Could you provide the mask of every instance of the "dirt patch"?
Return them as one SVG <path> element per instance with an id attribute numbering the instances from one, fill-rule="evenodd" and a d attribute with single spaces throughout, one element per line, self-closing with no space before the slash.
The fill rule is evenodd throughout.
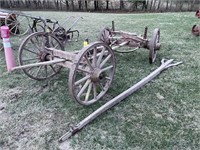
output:
<path id="1" fill-rule="evenodd" d="M 1 97 L 2 98 L 2 102 L 5 102 L 4 98 L 5 99 L 9 100 L 7 101 L 6 102 L 6 103 L 15 101 L 16 100 L 22 95 L 23 89 L 21 87 L 17 86 L 17 87 L 10 89 L 4 90 L 0 89 Z"/>

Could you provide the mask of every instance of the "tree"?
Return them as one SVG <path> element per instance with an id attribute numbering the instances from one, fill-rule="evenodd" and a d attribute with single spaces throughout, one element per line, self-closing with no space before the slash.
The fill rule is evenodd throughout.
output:
<path id="1" fill-rule="evenodd" d="M 124 1 L 122 0 L 120 0 L 120 10 L 123 10 L 124 8 Z"/>

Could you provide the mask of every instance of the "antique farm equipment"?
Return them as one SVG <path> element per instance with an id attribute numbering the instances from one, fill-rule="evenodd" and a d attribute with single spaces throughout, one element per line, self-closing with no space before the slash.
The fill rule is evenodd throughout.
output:
<path id="1" fill-rule="evenodd" d="M 76 125 L 71 125 L 69 131 L 62 136 L 59 140 L 59 142 L 62 142 L 69 138 L 73 135 L 75 134 L 92 121 L 100 115 L 120 102 L 133 93 L 142 87 L 157 76 L 158 75 L 164 70 L 170 67 L 178 65 L 182 63 L 183 62 L 180 62 L 172 64 L 173 60 L 174 59 L 166 60 L 162 59 L 161 62 L 161 66 L 155 70 L 150 74 L 146 77 L 131 87 L 117 96 L 106 103 L 99 108 Z"/>
<path id="2" fill-rule="evenodd" d="M 149 50 L 149 63 L 153 63 L 155 61 L 157 52 L 160 48 L 161 44 L 160 43 L 160 29 L 156 28 L 153 33 L 151 38 L 149 39 L 147 39 L 147 26 L 145 29 L 143 36 L 139 36 L 135 33 L 126 32 L 122 31 L 115 31 L 114 21 L 113 23 L 112 21 L 112 29 L 111 29 L 107 27 L 104 28 L 100 31 L 99 40 L 104 42 L 108 44 L 114 51 L 124 53 L 131 52 L 136 50 L 140 48 L 144 48 Z M 130 48 L 132 49 L 127 49 L 124 50 L 118 49 L 123 46 L 126 46 Z"/>
<path id="3" fill-rule="evenodd" d="M 8 26 L 11 34 L 14 35 L 23 35 L 27 33 L 29 29 L 28 25 L 29 21 L 26 15 L 23 13 L 19 11 L 4 10 L 0 9 L 0 22 L 1 26 L 4 25 Z"/>
<path id="4" fill-rule="evenodd" d="M 192 34 L 196 36 L 199 36 L 200 34 L 200 26 L 196 24 L 194 26 L 193 24 L 192 30 Z M 197 10 L 195 14 L 195 18 L 196 16 L 199 20 L 200 18 L 200 10 Z"/>
<path id="5" fill-rule="evenodd" d="M 72 20 L 73 17 L 72 16 L 68 17 L 61 25 L 58 21 L 50 19 L 46 19 L 41 17 L 35 17 L 24 13 L 20 11 L 2 10 L 0 10 L 0 24 L 8 26 L 10 30 L 10 33 L 14 35 L 24 35 L 30 31 L 32 32 L 45 31 L 46 33 L 47 29 L 46 31 L 47 28 L 49 33 L 50 30 L 64 45 L 67 41 L 72 41 L 74 38 L 74 41 L 77 41 L 79 37 L 79 31 L 77 30 L 72 30 L 72 29 L 77 23 L 81 17 L 78 18 L 74 20 L 74 21 L 70 27 L 66 28 L 63 27 L 66 22 Z"/>
<path id="6" fill-rule="evenodd" d="M 145 47 L 150 49 L 150 63 L 154 62 L 156 57 L 156 52 L 160 47 L 160 29 L 155 29 L 154 33 L 151 39 L 147 41 L 147 27 L 145 30 L 144 36 L 140 37 L 130 33 L 118 31 L 112 31 L 106 28 L 101 31 L 100 38 L 101 41 L 92 43 L 82 48 L 82 50 L 78 51 L 69 52 L 63 51 L 64 47 L 62 42 L 52 31 L 48 30 L 44 32 L 37 32 L 33 33 L 26 38 L 25 39 L 20 46 L 19 51 L 19 64 L 20 66 L 13 68 L 13 70 L 22 69 L 26 75 L 33 79 L 38 80 L 44 80 L 55 75 L 60 71 L 61 67 L 70 68 L 69 79 L 69 89 L 72 96 L 77 102 L 83 105 L 88 105 L 92 104 L 102 98 L 107 91 L 113 79 L 114 74 L 115 70 L 115 62 L 114 51 L 122 52 L 116 49 L 122 46 L 127 45 L 135 48 L 133 49 L 135 50 L 141 47 Z M 114 37 L 114 35 L 119 34 L 123 37 Z M 45 24 L 46 20 L 40 18 Z M 47 25 L 43 26 L 48 29 Z M 114 29 L 114 22 L 113 27 Z"/>
<path id="7" fill-rule="evenodd" d="M 42 31 L 46 32 L 50 32 L 56 36 L 60 41 L 62 44 L 66 44 L 66 42 L 71 41 L 77 41 L 79 37 L 79 31 L 77 30 L 72 30 L 72 29 L 82 17 L 78 17 L 72 24 L 70 27 L 66 28 L 63 27 L 66 23 L 67 22 L 73 18 L 72 16 L 69 17 L 61 24 L 57 21 L 56 20 L 48 19 L 40 17 L 39 17 L 27 16 L 32 19 L 32 23 L 29 24 L 30 29 L 32 33 L 34 32 L 38 32 Z"/>
<path id="8" fill-rule="evenodd" d="M 102 42 L 95 42 L 90 44 L 79 51 L 68 52 L 63 50 L 62 52 L 63 46 L 56 36 L 47 32 L 35 32 L 30 35 L 24 40 L 20 46 L 19 51 L 19 55 L 18 57 L 20 66 L 14 68 L 11 70 L 22 69 L 26 75 L 33 79 L 38 80 L 44 80 L 55 75 L 60 71 L 61 67 L 65 67 L 70 69 L 69 78 L 69 89 L 72 96 L 77 102 L 83 105 L 89 105 L 97 101 L 102 98 L 109 88 L 114 76 L 115 68 L 115 59 L 113 50 L 106 44 Z"/>

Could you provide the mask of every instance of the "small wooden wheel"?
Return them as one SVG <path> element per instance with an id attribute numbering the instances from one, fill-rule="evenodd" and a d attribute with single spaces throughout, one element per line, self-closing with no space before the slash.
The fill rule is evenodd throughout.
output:
<path id="1" fill-rule="evenodd" d="M 5 25 L 9 27 L 9 30 L 11 34 L 21 36 L 26 34 L 29 30 L 29 21 L 28 17 L 24 16 L 26 15 L 20 14 L 22 15 L 18 14 L 10 13 L 5 19 Z"/>
<path id="2" fill-rule="evenodd" d="M 48 56 L 50 55 L 45 48 L 46 47 L 50 47 L 62 50 L 63 48 L 59 40 L 53 35 L 48 33 L 42 32 L 35 32 L 37 33 L 33 33 L 26 38 L 22 43 L 20 46 L 19 51 L 19 65 L 26 65 L 41 62 L 49 61 L 49 57 Z M 56 64 L 49 64 L 51 65 L 39 66 L 32 67 L 25 69 L 23 69 L 24 73 L 30 77 L 31 78 L 37 80 L 43 80 L 48 78 L 51 77 L 59 72 L 61 68 L 61 66 L 57 66 Z"/>
<path id="3" fill-rule="evenodd" d="M 104 96 L 104 95 L 107 91 L 108 90 L 113 79 L 114 74 L 115 70 L 115 59 L 114 54 L 111 48 L 106 44 L 102 42 L 94 42 L 89 45 L 81 50 L 77 56 L 71 69 L 70 68 L 69 82 L 69 86 L 70 92 L 73 98 L 79 103 L 83 105 L 89 105 L 94 103 Z"/>
<path id="4" fill-rule="evenodd" d="M 157 49 L 158 51 L 160 48 L 160 29 L 156 28 L 158 29 L 155 29 L 149 42 L 149 63 L 153 63 L 155 61 L 157 53 Z"/>
<path id="5" fill-rule="evenodd" d="M 111 44 L 111 40 L 108 38 L 112 36 L 112 32 L 111 29 L 107 28 L 109 27 L 104 27 L 100 32 L 98 37 L 98 41 L 101 41 L 109 45 Z"/>

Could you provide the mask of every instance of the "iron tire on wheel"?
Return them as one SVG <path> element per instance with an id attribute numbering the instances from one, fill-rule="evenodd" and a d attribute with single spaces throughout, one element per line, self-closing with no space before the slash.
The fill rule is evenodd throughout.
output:
<path id="1" fill-rule="evenodd" d="M 154 61 L 155 62 L 156 57 L 157 53 L 157 51 L 160 47 L 160 29 L 156 28 L 153 33 L 149 43 L 149 62 L 151 65 Z"/>
<path id="2" fill-rule="evenodd" d="M 89 46 L 83 48 L 78 54 L 70 70 L 69 81 L 69 86 L 70 92 L 74 100 L 78 102 L 78 103 L 86 106 L 94 103 L 104 96 L 107 91 L 108 90 L 113 79 L 114 74 L 115 70 L 115 59 L 114 54 L 112 50 L 106 43 L 100 42 L 95 42 L 88 45 Z"/>
<path id="3" fill-rule="evenodd" d="M 19 53 L 18 57 L 19 65 L 25 65 L 48 61 L 47 56 L 49 55 L 45 50 L 44 48 L 46 47 L 50 47 L 58 49 L 63 50 L 63 47 L 59 40 L 52 34 L 51 34 L 44 32 L 36 32 L 31 34 L 26 38 L 24 40 L 20 46 L 19 49 Z M 24 73 L 31 78 L 37 80 L 44 80 L 51 77 L 55 75 L 60 71 L 61 67 L 62 66 L 58 66 L 55 64 L 49 64 L 51 65 L 39 66 L 31 67 L 24 69 L 23 70 Z M 48 37 L 48 42 L 47 40 Z"/>

